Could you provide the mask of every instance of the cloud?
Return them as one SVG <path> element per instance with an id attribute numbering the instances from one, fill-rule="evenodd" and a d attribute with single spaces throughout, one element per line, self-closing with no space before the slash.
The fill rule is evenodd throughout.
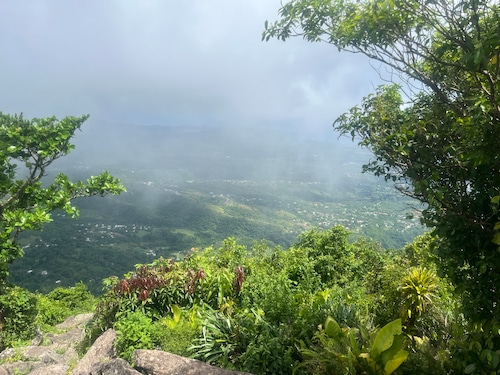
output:
<path id="1" fill-rule="evenodd" d="M 331 124 L 335 117 L 357 103 L 377 85 L 378 77 L 361 56 L 337 53 L 336 48 L 323 44 L 311 44 L 297 38 L 285 43 L 275 40 L 266 43 L 261 41 L 264 20 L 275 20 L 281 2 L 272 0 L 195 0 L 187 2 L 168 0 L 62 1 L 44 0 L 1 3 L 0 45 L 3 51 L 0 66 L 0 111 L 13 113 L 24 112 L 28 116 L 68 115 L 91 114 L 91 121 L 125 122 L 143 124 L 178 125 L 286 126 L 292 129 L 316 132 L 331 131 Z"/>

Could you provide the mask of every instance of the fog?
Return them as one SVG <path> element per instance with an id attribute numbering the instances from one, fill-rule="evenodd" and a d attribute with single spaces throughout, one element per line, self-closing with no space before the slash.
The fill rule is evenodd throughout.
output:
<path id="1" fill-rule="evenodd" d="M 205 179 L 320 181 L 334 185 L 349 173 L 360 174 L 361 164 L 371 156 L 346 139 L 338 139 L 332 128 L 332 122 L 374 89 L 381 81 L 366 59 L 358 55 L 338 53 L 336 47 L 319 43 L 308 43 L 298 37 L 285 42 L 277 41 L 261 42 L 265 20 L 276 21 L 280 0 L 225 0 L 181 2 L 170 0 L 128 1 L 130 0 L 70 2 L 47 0 L 0 3 L 3 20 L 0 26 L 0 42 L 3 57 L 0 61 L 0 111 L 8 113 L 24 113 L 26 117 L 58 116 L 90 114 L 90 118 L 75 136 L 76 150 L 58 164 L 67 170 L 77 166 L 93 175 L 106 168 L 119 177 L 131 171 L 148 171 L 150 176 L 140 176 L 149 180 L 171 178 L 176 180 Z"/>
<path id="2" fill-rule="evenodd" d="M 131 171 L 150 181 L 164 181 L 170 178 L 172 183 L 184 183 L 188 180 L 204 181 L 223 180 L 280 181 L 303 182 L 319 182 L 329 185 L 336 185 L 344 179 L 346 174 L 361 175 L 361 165 L 369 160 L 370 154 L 346 138 L 338 139 L 331 128 L 331 137 L 320 140 L 304 137 L 299 133 L 283 128 L 273 128 L 186 126 L 174 127 L 162 126 L 128 125 L 122 124 L 118 132 L 113 124 L 101 124 L 100 126 L 90 125 L 77 135 L 75 141 L 76 149 L 56 164 L 66 171 L 73 169 L 83 170 L 89 173 L 96 173 L 105 169 L 119 177 Z"/>
<path id="3" fill-rule="evenodd" d="M 0 64 L 0 111 L 8 113 L 24 112 L 27 117 L 59 116 L 90 114 L 89 126 L 114 126 L 118 132 L 124 124 L 170 126 L 218 126 L 236 128 L 256 128 L 264 136 L 266 129 L 280 127 L 310 138 L 324 138 L 332 136 L 331 123 L 337 116 L 356 104 L 380 83 L 378 75 L 362 56 L 338 53 L 334 46 L 308 43 L 299 38 L 283 42 L 275 40 L 261 42 L 261 34 L 266 20 L 276 20 L 280 0 L 225 0 L 180 2 L 172 0 L 133 1 L 129 0 L 71 2 L 47 0 L 20 1 L 0 3 L 3 20 L 0 26 L 0 45 L 3 49 Z"/>

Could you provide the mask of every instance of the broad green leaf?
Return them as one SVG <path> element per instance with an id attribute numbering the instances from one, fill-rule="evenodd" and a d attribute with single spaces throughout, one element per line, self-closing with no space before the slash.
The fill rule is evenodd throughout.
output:
<path id="1" fill-rule="evenodd" d="M 384 368 L 385 372 L 385 374 L 389 375 L 393 373 L 407 358 L 409 354 L 406 350 L 401 350 L 390 360 L 386 363 Z"/>
<path id="2" fill-rule="evenodd" d="M 382 327 L 375 337 L 372 348 L 370 353 L 372 358 L 377 357 L 381 353 L 391 347 L 394 341 L 394 336 L 401 334 L 402 328 L 401 319 L 397 319 Z"/>
<path id="3" fill-rule="evenodd" d="M 173 316 L 173 319 L 175 323 L 178 323 L 180 320 L 182 315 L 182 311 L 180 307 L 177 305 L 172 305 L 171 308 Z"/>
<path id="4" fill-rule="evenodd" d="M 342 331 L 339 325 L 336 321 L 336 320 L 329 316 L 326 320 L 325 325 L 325 332 L 328 337 L 336 339 L 340 338 L 342 335 Z"/>
<path id="5" fill-rule="evenodd" d="M 498 367 L 500 363 L 500 356 L 498 352 L 494 351 L 492 351 L 491 354 L 491 367 L 494 369 Z"/>
<path id="6" fill-rule="evenodd" d="M 404 336 L 402 335 L 395 335 L 394 338 L 392 345 L 386 350 L 380 353 L 379 354 L 380 358 L 379 363 L 380 361 L 383 365 L 387 363 L 395 357 L 399 352 L 402 349 L 404 341 Z"/>

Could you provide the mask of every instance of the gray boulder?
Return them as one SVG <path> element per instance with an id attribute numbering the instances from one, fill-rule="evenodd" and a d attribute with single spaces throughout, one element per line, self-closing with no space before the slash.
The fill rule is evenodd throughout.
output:
<path id="1" fill-rule="evenodd" d="M 211 366 L 203 362 L 197 360 L 185 358 L 174 354 L 156 350 L 134 350 L 134 362 L 135 368 L 143 374 L 148 375 L 228 375 L 244 375 L 249 373 L 237 372 Z"/>
<path id="2" fill-rule="evenodd" d="M 92 365 L 87 375 L 142 375 L 141 373 L 133 369 L 129 364 L 129 363 L 122 359 L 117 358 L 107 362 L 99 362 Z"/>
<path id="3" fill-rule="evenodd" d="M 75 367 L 71 373 L 71 375 L 89 375 L 91 369 L 93 365 L 105 362 L 109 362 L 112 359 L 116 358 L 116 355 L 114 345 L 117 335 L 116 331 L 109 329 L 99 337 L 97 338 L 93 345 Z"/>

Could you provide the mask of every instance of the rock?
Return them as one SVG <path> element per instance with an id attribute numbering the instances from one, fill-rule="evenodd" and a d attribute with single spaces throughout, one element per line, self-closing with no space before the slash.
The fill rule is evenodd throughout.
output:
<path id="1" fill-rule="evenodd" d="M 5 362 L 0 368 L 4 370 L 9 374 L 22 373 L 27 374 L 45 367 L 56 365 L 61 365 L 65 367 L 64 371 L 60 374 L 65 374 L 69 367 L 65 362 L 63 357 L 47 347 L 33 346 L 26 347 L 5 349 L 0 355 L 0 358 Z M 57 375 L 60 373 L 48 372 L 43 371 L 38 374 L 49 373 L 52 375 Z M 0 374 L 2 373 L 0 369 Z"/>
<path id="2" fill-rule="evenodd" d="M 133 369 L 129 364 L 129 363 L 122 359 L 118 358 L 112 360 L 108 362 L 101 362 L 93 364 L 90 369 L 88 375 L 142 375 L 141 373 Z"/>
<path id="3" fill-rule="evenodd" d="M 69 368 L 69 366 L 65 364 L 53 364 L 51 365 L 37 368 L 29 373 L 29 375 L 48 375 L 46 374 L 55 375 L 66 375 Z"/>
<path id="4" fill-rule="evenodd" d="M 80 314 L 67 319 L 62 323 L 55 326 L 60 331 L 64 332 L 56 334 L 52 333 L 46 334 L 43 341 L 55 350 L 64 350 L 70 348 L 75 348 L 83 340 L 83 330 L 88 321 L 92 318 L 93 314 Z"/>
<path id="5" fill-rule="evenodd" d="M 197 360 L 185 358 L 174 354 L 156 350 L 134 350 L 134 363 L 137 370 L 146 375 L 197 375 L 201 374 L 206 375 L 238 375 L 251 374 L 240 372 L 236 372 L 211 366 L 203 362 Z"/>
<path id="6" fill-rule="evenodd" d="M 41 346 L 37 346 L 33 347 L 25 347 L 23 351 L 22 358 L 24 360 L 29 360 L 31 359 L 39 361 L 46 364 L 64 363 L 64 359 L 61 355 L 56 353 L 55 351 L 50 348 Z"/>
<path id="7" fill-rule="evenodd" d="M 115 357 L 114 343 L 117 336 L 116 331 L 109 329 L 98 338 L 96 340 L 92 346 L 84 356 L 78 363 L 71 373 L 71 375 L 89 375 L 90 370 L 93 365 L 100 362 L 108 362 Z"/>
<path id="8" fill-rule="evenodd" d="M 38 326 L 35 331 L 35 336 L 31 343 L 31 346 L 40 346 L 43 341 L 43 333 Z"/>
<path id="9" fill-rule="evenodd" d="M 75 328 L 83 329 L 87 322 L 93 317 L 93 313 L 88 313 L 86 314 L 81 314 L 71 317 L 70 317 L 63 322 L 57 325 L 56 326 L 57 329 L 63 330 L 67 330 Z"/>
<path id="10" fill-rule="evenodd" d="M 83 331 L 83 327 L 94 314 L 81 314 L 70 318 L 58 325 L 57 329 L 62 332 L 57 334 L 51 333 L 45 335 L 38 329 L 36 335 L 30 346 L 6 349 L 0 355 L 0 360 L 3 364 L 0 367 L 0 375 L 24 374 L 37 375 L 66 375 L 71 365 L 78 361 L 78 354 L 76 350 L 77 345 L 81 342 Z"/>
<path id="11" fill-rule="evenodd" d="M 18 362 L 8 363 L 1 365 L 0 374 L 2 370 L 6 372 L 6 374 L 10 375 L 19 374 L 29 374 L 34 371 L 44 366 L 41 362 L 20 361 Z"/>

